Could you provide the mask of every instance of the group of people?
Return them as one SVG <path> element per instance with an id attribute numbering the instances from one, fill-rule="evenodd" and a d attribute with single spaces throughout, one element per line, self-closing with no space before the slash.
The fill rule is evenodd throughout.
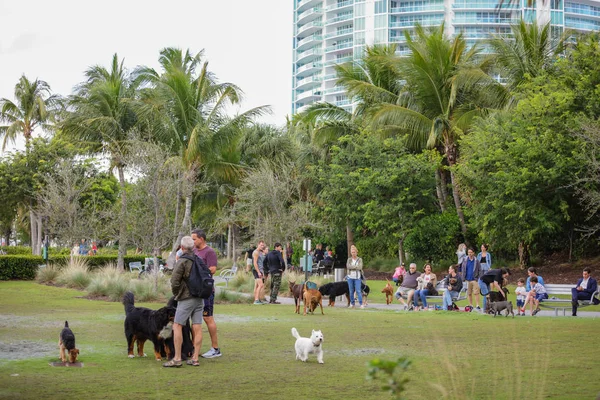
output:
<path id="1" fill-rule="evenodd" d="M 93 240 L 90 248 L 86 239 L 81 239 L 81 243 L 75 243 L 71 251 L 71 256 L 84 256 L 88 255 L 92 256 L 96 255 L 98 250 L 97 243 Z"/>
<path id="2" fill-rule="evenodd" d="M 211 340 L 211 349 L 202 355 L 203 358 L 213 358 L 222 356 L 218 343 L 217 328 L 214 318 L 214 291 L 208 299 L 191 296 L 187 283 L 193 263 L 193 258 L 179 257 L 173 269 L 171 280 L 172 292 L 177 302 L 177 306 L 173 326 L 173 333 L 175 352 L 173 359 L 162 365 L 166 367 L 182 367 L 182 359 L 183 327 L 191 318 L 194 347 L 194 352 L 191 359 L 187 360 L 187 365 L 198 366 L 199 354 L 202 343 L 202 322 L 206 323 Z M 200 258 L 213 275 L 217 270 L 217 253 L 206 243 L 206 233 L 202 230 L 192 230 L 191 236 L 184 236 L 181 241 L 181 255 L 187 254 Z"/>
<path id="3" fill-rule="evenodd" d="M 254 277 L 255 283 L 253 292 L 255 305 L 272 304 L 281 304 L 277 300 L 277 296 L 280 288 L 282 275 L 286 268 L 286 263 L 283 256 L 283 246 L 279 243 L 274 243 L 274 249 L 270 251 L 263 240 L 259 240 L 256 248 L 251 255 L 251 262 L 248 266 L 252 271 Z M 270 296 L 270 300 L 266 302 L 264 290 L 265 283 L 269 275 L 271 276 Z M 288 242 L 287 248 L 292 249 Z M 289 255 L 291 262 L 291 252 Z M 286 251 L 286 257 L 288 252 Z"/>

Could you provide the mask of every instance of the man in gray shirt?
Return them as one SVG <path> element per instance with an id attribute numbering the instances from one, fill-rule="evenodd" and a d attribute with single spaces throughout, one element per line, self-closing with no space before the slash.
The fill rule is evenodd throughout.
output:
<path id="1" fill-rule="evenodd" d="M 409 267 L 409 271 L 406 272 L 403 279 L 402 286 L 400 286 L 395 294 L 396 298 L 404 305 L 405 309 L 408 308 L 407 304 L 402 297 L 407 296 L 407 302 L 412 310 L 412 298 L 416 289 L 418 285 L 417 278 L 421 276 L 421 273 L 417 271 L 417 267 L 415 263 L 411 263 Z"/>

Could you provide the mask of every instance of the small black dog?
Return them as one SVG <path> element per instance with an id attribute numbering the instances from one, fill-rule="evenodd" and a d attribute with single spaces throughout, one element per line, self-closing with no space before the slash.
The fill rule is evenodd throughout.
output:
<path id="1" fill-rule="evenodd" d="M 512 316 L 514 319 L 514 315 L 512 302 L 508 301 L 500 301 L 498 302 L 491 302 L 490 307 L 490 313 L 493 313 L 495 318 L 497 314 L 498 315 L 501 314 L 501 311 L 506 310 L 506 313 L 505 317 L 508 317 L 509 313 L 513 315 Z"/>
<path id="2" fill-rule="evenodd" d="M 69 327 L 68 323 L 69 322 L 65 321 L 65 325 L 61 332 L 59 336 L 59 340 L 60 358 L 63 363 L 67 362 L 67 358 L 69 363 L 75 363 L 78 355 L 79 351 L 75 346 L 75 336 Z"/>
<path id="3" fill-rule="evenodd" d="M 494 302 L 498 302 L 505 301 L 509 292 L 508 288 L 504 287 L 502 287 L 502 289 L 505 294 L 504 298 L 499 292 L 494 291 L 490 291 L 487 296 L 488 296 L 488 299 L 486 303 L 486 312 L 491 314 L 490 309 L 490 304 Z"/>

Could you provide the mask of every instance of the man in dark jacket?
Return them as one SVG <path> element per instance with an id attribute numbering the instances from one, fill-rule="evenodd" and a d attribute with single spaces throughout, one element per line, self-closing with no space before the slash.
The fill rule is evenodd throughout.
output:
<path id="1" fill-rule="evenodd" d="M 202 341 L 202 327 L 204 302 L 202 298 L 198 297 L 192 297 L 189 291 L 187 283 L 193 263 L 193 261 L 184 257 L 180 257 L 173 269 L 171 280 L 172 292 L 177 302 L 177 307 L 173 325 L 173 334 L 175 354 L 172 360 L 162 365 L 165 367 L 182 367 L 181 349 L 183 340 L 182 329 L 191 316 L 192 322 L 192 328 L 194 340 L 194 352 L 191 360 L 188 360 L 188 364 L 198 366 L 198 359 Z M 181 246 L 183 251 L 183 255 L 188 256 L 195 257 L 193 250 L 194 246 L 194 240 L 189 236 L 184 236 L 181 241 Z"/>
<path id="2" fill-rule="evenodd" d="M 481 276 L 481 265 L 479 261 L 475 256 L 473 248 L 468 248 L 468 256 L 464 258 L 461 267 L 461 276 L 463 283 L 467 285 L 467 293 L 470 307 L 473 308 L 473 293 L 475 296 L 476 309 L 480 310 L 479 303 L 479 295 L 480 291 L 478 281 Z"/>
<path id="3" fill-rule="evenodd" d="M 586 267 L 583 271 L 583 277 L 579 279 L 575 288 L 572 288 L 572 316 L 577 316 L 578 300 L 592 300 L 594 304 L 599 304 L 600 302 L 597 298 L 592 298 L 592 296 L 597 290 L 597 281 L 591 277 L 591 269 Z"/>
<path id="4" fill-rule="evenodd" d="M 266 262 L 268 266 L 269 273 L 271 276 L 271 289 L 270 300 L 269 304 L 281 304 L 277 300 L 278 293 L 281 283 L 282 274 L 285 270 L 285 263 L 283 259 L 282 252 L 282 245 L 279 243 L 275 243 L 274 249 L 266 255 Z"/>

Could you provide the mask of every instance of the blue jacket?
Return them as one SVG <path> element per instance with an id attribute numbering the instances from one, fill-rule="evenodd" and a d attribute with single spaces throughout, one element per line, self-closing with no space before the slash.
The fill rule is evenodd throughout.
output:
<path id="1" fill-rule="evenodd" d="M 582 292 L 588 293 L 591 295 L 597 291 L 597 281 L 593 278 L 591 276 L 588 280 L 588 284 L 586 289 Z M 583 281 L 583 278 L 580 278 L 577 283 L 576 287 L 580 286 Z"/>
<path id="2" fill-rule="evenodd" d="M 487 253 L 486 258 L 486 263 L 488 267 L 488 269 L 491 269 L 492 267 L 492 260 L 491 255 L 488 251 Z M 479 252 L 476 257 L 479 262 L 481 263 L 481 259 L 482 257 L 481 252 Z"/>

